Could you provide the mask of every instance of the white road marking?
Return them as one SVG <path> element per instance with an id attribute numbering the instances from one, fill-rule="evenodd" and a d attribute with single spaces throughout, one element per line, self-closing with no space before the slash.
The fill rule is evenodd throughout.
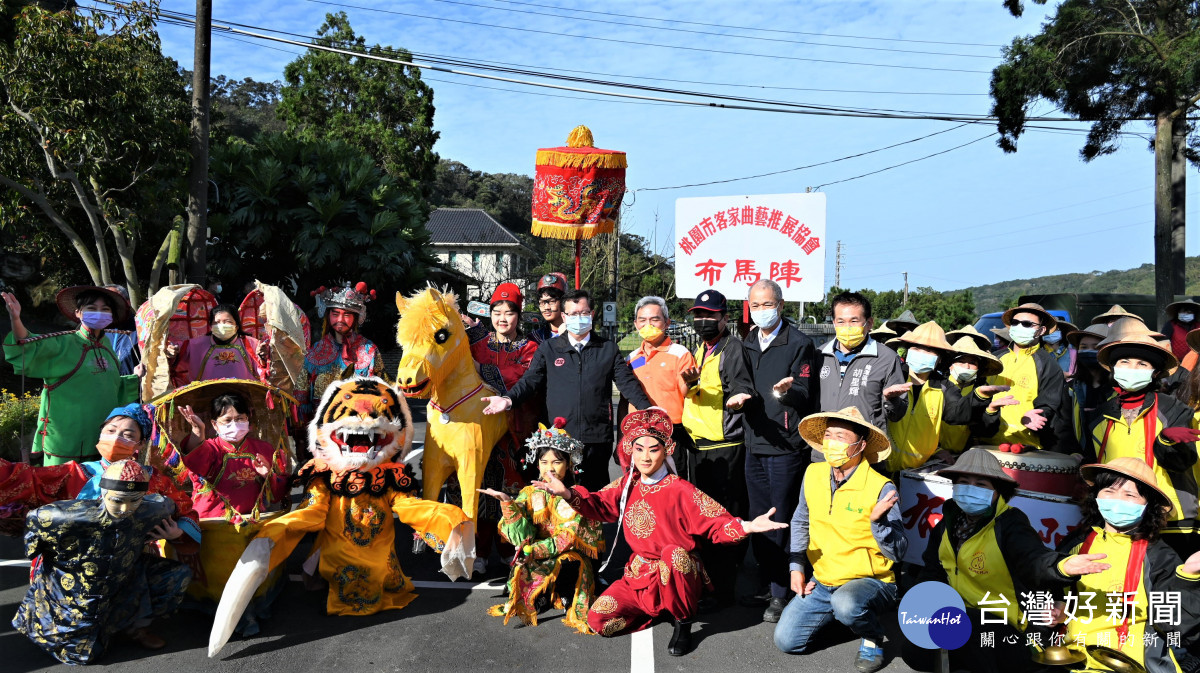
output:
<path id="1" fill-rule="evenodd" d="M 503 591 L 503 584 L 491 584 L 487 582 L 472 583 L 468 582 L 432 581 L 412 581 L 415 588 L 422 589 L 445 589 L 475 591 Z M 289 581 L 298 582 L 303 581 L 302 574 L 288 574 Z"/>
<path id="2" fill-rule="evenodd" d="M 14 560 L 0 560 L 0 567 L 7 567 L 11 566 L 22 567 L 27 567 L 31 565 L 31 561 L 27 559 L 18 559 Z"/>
<path id="3" fill-rule="evenodd" d="M 654 656 L 653 627 L 631 634 L 631 673 L 653 673 L 655 669 Z"/>

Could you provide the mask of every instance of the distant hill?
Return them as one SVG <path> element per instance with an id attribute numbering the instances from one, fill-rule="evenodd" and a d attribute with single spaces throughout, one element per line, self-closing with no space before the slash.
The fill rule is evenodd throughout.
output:
<path id="1" fill-rule="evenodd" d="M 1068 292 L 1085 293 L 1117 293 L 1154 294 L 1154 264 L 1144 264 L 1137 268 L 1124 270 L 1094 271 L 1087 273 L 1072 273 L 1009 281 L 966 288 L 972 292 L 976 303 L 976 313 L 983 314 L 998 311 L 1021 295 Z M 1200 294 L 1200 257 L 1187 257 L 1186 294 Z"/>

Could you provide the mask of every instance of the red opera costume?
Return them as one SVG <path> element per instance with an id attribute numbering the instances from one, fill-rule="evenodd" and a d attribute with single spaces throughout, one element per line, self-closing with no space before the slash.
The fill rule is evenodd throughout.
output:
<path id="1" fill-rule="evenodd" d="M 250 516 L 258 506 L 263 509 L 282 502 L 287 495 L 289 479 L 285 456 L 277 453 L 269 443 L 249 436 L 235 445 L 222 438 L 209 438 L 183 457 L 183 462 L 191 472 L 204 480 L 193 485 L 193 495 L 196 511 L 204 518 L 231 517 L 234 512 Z M 267 466 L 275 462 L 275 468 L 267 478 L 260 477 L 255 470 L 254 456 L 258 455 Z"/>
<path id="2" fill-rule="evenodd" d="M 599 634 L 609 636 L 638 631 L 650 626 L 656 618 L 668 616 L 684 621 L 695 615 L 703 590 L 713 588 L 698 554 L 696 537 L 702 536 L 718 544 L 737 543 L 747 537 L 741 521 L 693 485 L 670 473 L 657 483 L 646 486 L 636 475 L 628 475 L 593 494 L 582 487 L 574 487 L 570 505 L 584 518 L 608 523 L 617 522 L 623 485 L 627 487 L 631 478 L 637 480 L 629 495 L 622 525 L 632 553 L 621 579 L 615 582 L 593 603 L 588 616 L 589 626 Z"/>
<path id="3" fill-rule="evenodd" d="M 533 194 L 532 234 L 541 237 L 574 240 L 590 239 L 596 235 L 613 231 L 625 189 L 626 156 L 624 152 L 595 148 L 590 130 L 580 125 L 569 134 L 566 147 L 546 148 L 537 150 Z"/>
<path id="4" fill-rule="evenodd" d="M 715 544 L 735 544 L 748 536 L 743 520 L 728 513 L 724 507 L 690 483 L 677 477 L 670 456 L 674 451 L 671 420 L 661 408 L 653 407 L 630 413 L 622 423 L 622 438 L 619 450 L 628 460 L 633 460 L 635 441 L 645 437 L 656 438 L 669 458 L 654 474 L 645 475 L 633 470 L 594 494 L 579 485 L 569 490 L 568 504 L 585 519 L 607 523 L 619 522 L 632 552 L 621 579 L 611 584 L 593 604 L 588 614 L 589 627 L 604 637 L 643 630 L 660 618 L 670 618 L 677 624 L 690 621 L 697 611 L 702 592 L 714 588 L 697 552 L 698 538 L 706 538 Z"/>

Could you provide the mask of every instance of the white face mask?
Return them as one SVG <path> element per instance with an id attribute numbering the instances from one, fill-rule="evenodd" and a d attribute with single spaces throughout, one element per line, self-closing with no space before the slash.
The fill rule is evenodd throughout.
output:
<path id="1" fill-rule="evenodd" d="M 248 421 L 234 421 L 234 422 L 218 424 L 217 428 L 218 436 L 231 443 L 236 443 L 242 440 L 248 433 L 249 429 L 249 425 Z"/>
<path id="2" fill-rule="evenodd" d="M 1041 328 L 1031 327 L 1026 327 L 1019 325 L 1014 325 L 1009 327 L 1009 334 L 1012 340 L 1020 346 L 1027 346 L 1034 341 L 1036 337 L 1036 331 Z"/>
<path id="3" fill-rule="evenodd" d="M 779 313 L 777 308 L 755 311 L 751 311 L 750 316 L 755 325 L 762 329 L 767 329 L 774 325 L 778 320 Z"/>
<path id="4" fill-rule="evenodd" d="M 1177 316 L 1178 320 L 1184 323 L 1188 323 L 1192 322 L 1195 318 L 1194 313 L 1190 312 L 1179 312 Z"/>
<path id="5" fill-rule="evenodd" d="M 1139 391 L 1148 386 L 1153 379 L 1154 369 L 1137 369 L 1125 367 L 1114 367 L 1112 371 L 1114 379 L 1121 388 L 1127 391 L 1134 392 Z"/>
<path id="6" fill-rule="evenodd" d="M 952 365 L 949 369 L 950 376 L 958 385 L 966 385 L 972 382 L 976 379 L 978 373 L 978 369 L 971 369 L 961 365 Z"/>

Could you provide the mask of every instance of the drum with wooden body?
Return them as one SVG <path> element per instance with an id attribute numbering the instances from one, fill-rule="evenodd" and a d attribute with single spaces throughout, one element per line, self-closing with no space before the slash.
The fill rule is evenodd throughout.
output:
<path id="1" fill-rule="evenodd" d="M 1082 494 L 1083 486 L 1079 471 L 1079 462 L 1069 455 L 1048 451 L 1036 450 L 1016 454 L 987 447 L 990 453 L 998 459 L 1004 472 L 1017 481 L 1020 489 L 1027 491 L 1077 498 Z"/>

